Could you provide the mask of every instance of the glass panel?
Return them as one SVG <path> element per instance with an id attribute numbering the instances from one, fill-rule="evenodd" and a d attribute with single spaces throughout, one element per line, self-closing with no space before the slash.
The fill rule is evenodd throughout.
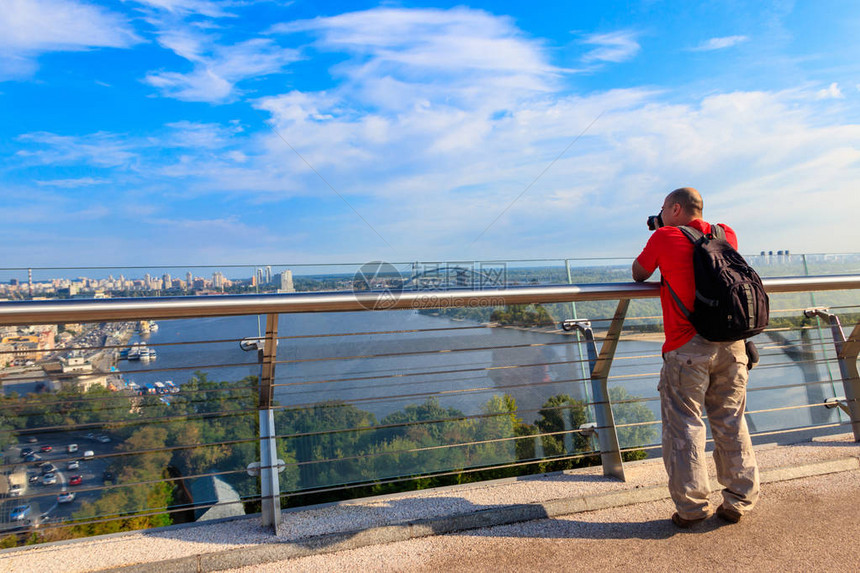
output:
<path id="1" fill-rule="evenodd" d="M 9 483 L 17 485 L 15 501 L 31 506 L 31 514 L 21 521 L 3 513 L 0 530 L 38 527 L 43 541 L 193 521 L 206 517 L 246 514 L 243 501 L 250 501 L 252 511 L 260 495 L 257 480 L 246 473 L 247 464 L 259 459 L 257 358 L 239 348 L 239 338 L 257 335 L 256 317 L 54 325 L 16 328 L 16 338 L 4 336 L 13 353 L 13 363 L 4 368 L 0 439 Z"/>
<path id="2" fill-rule="evenodd" d="M 592 355 L 600 350 L 617 301 L 489 307 L 408 311 L 295 314 L 280 315 L 275 395 L 278 456 L 287 466 L 279 476 L 285 506 L 558 469 L 598 462 L 596 439 L 579 428 L 594 419 L 590 375 Z M 259 478 L 248 476 L 247 465 L 259 460 L 258 407 L 260 366 L 256 351 L 244 351 L 239 340 L 265 333 L 265 316 L 115 323 L 0 328 L 0 379 L 3 391 L 0 439 L 9 485 L 19 486 L 0 506 L 0 529 L 11 531 L 38 525 L 43 540 L 175 523 L 259 511 Z M 629 283 L 631 258 L 348 265 L 290 265 L 137 269 L 0 269 L 0 296 L 8 299 L 330 291 L 376 290 L 395 297 L 403 290 L 483 289 L 519 285 Z M 860 318 L 857 291 L 772 295 L 772 327 L 756 338 L 762 360 L 749 379 L 748 420 L 755 434 L 814 428 L 848 431 L 842 411 L 822 407 L 824 400 L 844 393 L 829 323 L 802 315 L 805 308 L 825 306 L 841 318 L 847 335 Z M 656 388 L 661 366 L 662 324 L 658 298 L 632 300 L 608 381 L 620 443 L 626 459 L 659 454 L 659 399 Z M 858 255 L 777 255 L 749 256 L 763 276 L 857 274 L 860 264 Z M 572 318 L 590 321 L 596 344 L 590 349 L 581 333 L 560 330 L 561 321 Z M 32 506 L 24 521 L 11 519 L 18 501 Z"/>

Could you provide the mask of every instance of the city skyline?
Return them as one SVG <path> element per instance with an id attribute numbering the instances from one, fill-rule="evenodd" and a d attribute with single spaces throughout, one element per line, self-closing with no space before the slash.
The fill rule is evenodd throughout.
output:
<path id="1" fill-rule="evenodd" d="M 727 222 L 738 231 L 742 253 L 779 248 L 801 253 L 851 251 L 858 242 L 855 182 L 860 174 L 860 66 L 856 60 L 860 7 L 840 2 L 715 2 L 704 5 L 667 1 L 585 3 L 445 2 L 211 2 L 207 0 L 10 0 L 0 15 L 0 107 L 4 120 L 0 129 L 0 255 L 6 267 L 238 265 L 247 260 L 293 261 L 298 264 L 377 261 L 635 257 L 649 236 L 645 224 L 670 189 L 691 184 L 704 193 L 707 220 Z"/>
<path id="2" fill-rule="evenodd" d="M 127 277 L 121 273 L 116 276 L 110 274 L 106 277 L 92 277 L 81 275 L 73 277 L 57 277 L 33 279 L 32 272 L 28 272 L 26 279 L 11 278 L 6 281 L 0 281 L 0 298 L 15 293 L 21 293 L 35 298 L 49 294 L 73 297 L 81 293 L 109 293 L 115 291 L 158 291 L 180 290 L 185 291 L 222 290 L 236 286 L 274 286 L 278 292 L 294 292 L 292 271 L 288 268 L 272 275 L 271 266 L 255 268 L 249 277 L 238 277 L 228 278 L 219 270 L 213 270 L 210 278 L 188 270 L 180 276 L 174 276 L 169 272 L 165 272 L 159 276 L 148 272 L 136 277 Z"/>

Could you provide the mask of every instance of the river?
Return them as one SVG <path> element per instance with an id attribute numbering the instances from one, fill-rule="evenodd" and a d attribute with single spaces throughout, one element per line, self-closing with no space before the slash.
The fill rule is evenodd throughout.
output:
<path id="1" fill-rule="evenodd" d="M 549 397 L 560 393 L 587 400 L 591 389 L 583 383 L 579 349 L 570 335 L 515 328 L 492 328 L 467 321 L 424 315 L 412 310 L 376 312 L 296 314 L 280 316 L 275 398 L 283 406 L 299 406 L 334 400 L 349 402 L 380 417 L 433 397 L 445 408 L 454 408 L 468 415 L 479 414 L 491 396 L 506 393 L 515 398 L 521 419 L 529 423 L 538 418 L 538 411 Z M 158 351 L 158 358 L 150 362 L 119 362 L 125 381 L 140 384 L 169 379 L 181 386 L 198 370 L 206 372 L 210 380 L 233 381 L 260 374 L 255 352 L 242 351 L 237 340 L 265 331 L 264 318 L 241 317 L 159 321 L 159 329 L 141 338 Z M 803 387 L 783 388 L 807 380 L 828 380 L 827 368 L 815 365 L 804 370 L 791 360 L 780 346 L 762 334 L 757 340 L 763 355 L 762 364 L 751 373 L 748 411 L 789 407 L 818 401 L 841 391 L 841 383 L 815 385 L 811 390 Z M 647 406 L 659 420 L 656 386 L 661 363 L 659 342 L 651 340 L 621 340 L 612 369 L 609 387 L 622 386 L 632 395 L 648 399 Z M 749 421 L 757 432 L 836 420 L 834 410 L 801 408 L 753 414 Z"/>

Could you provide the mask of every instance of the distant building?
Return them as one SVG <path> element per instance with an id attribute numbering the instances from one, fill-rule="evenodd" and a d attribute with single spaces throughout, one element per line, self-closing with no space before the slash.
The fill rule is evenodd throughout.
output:
<path id="1" fill-rule="evenodd" d="M 2 339 L 2 344 L 11 344 L 13 351 L 13 359 L 19 363 L 30 360 L 38 360 L 40 356 L 38 340 L 38 336 L 18 336 L 14 337 L 6 337 Z"/>
<path id="2" fill-rule="evenodd" d="M 70 284 L 68 287 L 57 289 L 58 296 L 70 297 L 69 298 L 76 296 L 79 292 L 79 287 L 74 284 Z"/>
<path id="3" fill-rule="evenodd" d="M 63 374 L 76 373 L 93 373 L 93 366 L 91 362 L 86 359 L 83 355 L 72 355 L 60 359 L 61 371 Z"/>
<path id="4" fill-rule="evenodd" d="M 5 336 L 0 339 L 0 344 L 11 346 L 13 360 L 21 361 L 36 360 L 41 359 L 46 352 L 54 349 L 55 345 L 56 327 L 51 328 L 49 327 L 35 327 L 39 329 L 35 331 L 30 330 L 33 334 L 26 334 Z"/>
<path id="5" fill-rule="evenodd" d="M 295 292 L 294 284 L 291 270 L 284 270 L 280 275 L 280 283 L 279 287 L 278 292 L 285 293 Z"/>
<path id="6" fill-rule="evenodd" d="M 14 354 L 14 347 L 12 344 L 4 343 L 0 343 L 0 368 L 4 368 L 10 365 L 14 359 L 13 352 Z"/>

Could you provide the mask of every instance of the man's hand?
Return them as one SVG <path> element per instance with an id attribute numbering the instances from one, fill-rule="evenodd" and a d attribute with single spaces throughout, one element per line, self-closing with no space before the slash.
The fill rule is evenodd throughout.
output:
<path id="1" fill-rule="evenodd" d="M 639 263 L 638 260 L 634 260 L 632 267 L 632 276 L 635 282 L 642 282 L 648 279 L 654 272 L 647 272 L 643 266 Z"/>

